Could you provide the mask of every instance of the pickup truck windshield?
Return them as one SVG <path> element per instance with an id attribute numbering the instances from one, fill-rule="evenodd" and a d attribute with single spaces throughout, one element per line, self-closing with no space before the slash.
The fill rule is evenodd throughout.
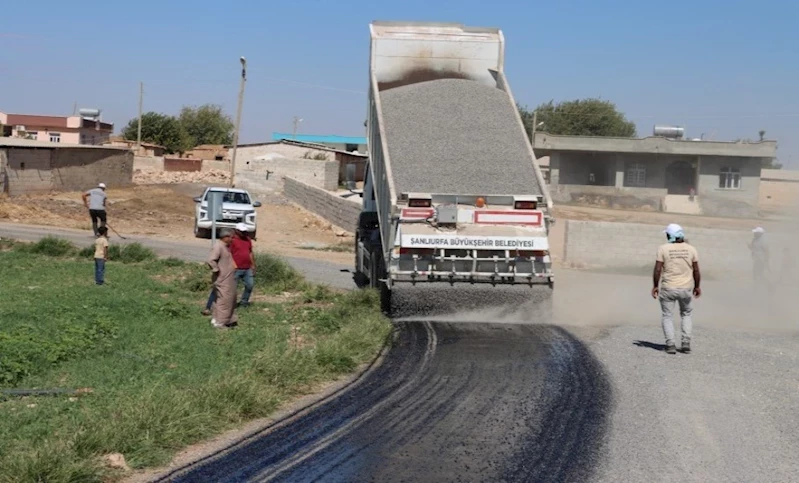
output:
<path id="1" fill-rule="evenodd" d="M 249 196 L 245 193 L 231 192 L 224 192 L 223 203 L 249 204 L 250 204 L 250 200 Z M 207 194 L 206 197 L 207 200 Z"/>

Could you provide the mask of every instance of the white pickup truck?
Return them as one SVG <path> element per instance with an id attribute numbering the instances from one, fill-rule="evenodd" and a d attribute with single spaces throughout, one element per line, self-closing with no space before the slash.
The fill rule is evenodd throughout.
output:
<path id="1" fill-rule="evenodd" d="M 216 221 L 216 228 L 234 228 L 239 223 L 245 223 L 248 227 L 248 231 L 254 240 L 256 236 L 256 208 L 261 207 L 261 202 L 253 201 L 248 191 L 242 189 L 215 187 L 208 187 L 201 196 L 194 198 L 196 205 L 195 211 L 194 232 L 195 236 L 201 238 L 211 238 L 212 221 L 208 213 L 208 192 L 223 192 L 222 219 Z"/>

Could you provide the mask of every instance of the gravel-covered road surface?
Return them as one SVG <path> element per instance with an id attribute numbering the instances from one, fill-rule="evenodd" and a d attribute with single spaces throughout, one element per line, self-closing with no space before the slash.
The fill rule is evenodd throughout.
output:
<path id="1" fill-rule="evenodd" d="M 561 328 L 543 325 L 409 322 L 398 324 L 396 341 L 382 363 L 344 393 L 290 419 L 182 473 L 174 473 L 161 480 L 181 482 L 308 481 L 354 482 L 367 481 L 494 481 L 557 482 L 590 480 L 603 452 L 604 432 L 611 405 L 610 387 L 601 367 L 581 342 Z"/>

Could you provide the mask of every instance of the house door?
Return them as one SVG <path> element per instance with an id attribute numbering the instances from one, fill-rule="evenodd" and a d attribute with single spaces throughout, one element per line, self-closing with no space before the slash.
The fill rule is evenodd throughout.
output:
<path id="1" fill-rule="evenodd" d="M 677 161 L 668 166 L 666 170 L 666 186 L 668 194 L 689 195 L 691 188 L 695 188 L 696 172 L 695 168 L 688 161 Z"/>

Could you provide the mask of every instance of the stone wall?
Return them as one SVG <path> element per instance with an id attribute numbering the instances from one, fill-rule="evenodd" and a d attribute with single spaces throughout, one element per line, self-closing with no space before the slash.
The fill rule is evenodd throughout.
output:
<path id="1" fill-rule="evenodd" d="M 5 162 L 4 177 L 4 190 L 11 196 L 58 191 L 71 191 L 87 189 L 102 182 L 111 187 L 127 186 L 132 183 L 133 157 L 131 151 L 116 149 L 70 147 L 57 148 L 9 147 L 2 150 Z"/>
<path id="2" fill-rule="evenodd" d="M 303 208 L 325 219 L 334 225 L 352 233 L 356 230 L 357 220 L 361 210 L 361 198 L 357 196 L 353 198 L 343 198 L 335 194 L 291 178 L 284 178 L 284 194 L 289 200 Z"/>
<path id="3" fill-rule="evenodd" d="M 662 225 L 566 220 L 564 260 L 567 266 L 582 267 L 609 267 L 621 269 L 641 269 L 654 266 L 657 247 L 666 241 Z M 745 276 L 751 273 L 751 257 L 747 245 L 752 239 L 752 231 L 699 228 L 684 226 L 688 242 L 695 246 L 699 252 L 700 264 L 703 272 L 717 276 L 732 274 Z M 767 239 L 771 247 L 775 270 L 783 250 L 792 236 L 787 232 L 767 233 Z"/>

